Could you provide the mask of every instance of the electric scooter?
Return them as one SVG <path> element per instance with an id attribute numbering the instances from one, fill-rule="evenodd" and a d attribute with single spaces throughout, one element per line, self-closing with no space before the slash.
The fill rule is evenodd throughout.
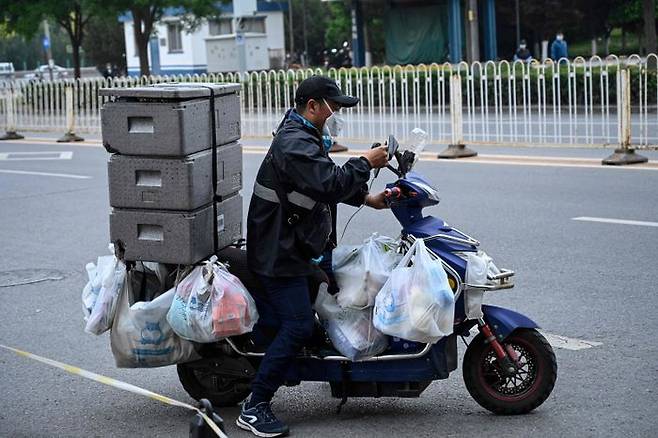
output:
<path id="1" fill-rule="evenodd" d="M 341 406 L 351 397 L 419 397 L 433 381 L 447 378 L 457 367 L 457 338 L 467 339 L 473 329 L 478 333 L 468 345 L 463 360 L 462 372 L 467 389 L 476 402 L 495 414 L 525 414 L 540 406 L 549 396 L 554 386 L 557 374 L 557 361 L 551 346 L 537 330 L 538 325 L 526 316 L 508 309 L 481 303 L 483 293 L 512 288 L 514 272 L 506 269 L 489 270 L 486 281 L 475 285 L 467 282 L 467 254 L 479 252 L 480 242 L 436 217 L 422 215 L 423 208 L 439 203 L 438 191 L 420 174 L 412 171 L 420 151 L 400 150 L 395 138 L 390 136 L 388 142 L 389 159 L 396 158 L 397 167 L 388 166 L 398 179 L 386 186 L 385 195 L 392 212 L 402 226 L 400 247 L 402 252 L 408 250 L 416 239 L 423 239 L 432 257 L 441 261 L 454 294 L 455 308 L 453 333 L 431 345 L 390 337 L 388 348 L 378 356 L 354 362 L 334 351 L 327 353 L 325 337 L 303 349 L 286 375 L 286 385 L 296 385 L 303 381 L 330 382 L 331 396 L 342 399 Z M 207 398 L 216 406 L 232 406 L 245 399 L 250 391 L 250 383 L 265 352 L 255 347 L 246 334 L 215 343 L 202 345 L 199 352 L 204 359 L 178 365 L 178 375 L 185 390 L 195 399 Z M 247 268 L 245 251 L 233 249 L 218 256 L 228 259 L 231 272 L 240 278 L 249 290 L 260 286 Z M 322 287 L 323 281 L 321 275 L 313 286 Z"/>

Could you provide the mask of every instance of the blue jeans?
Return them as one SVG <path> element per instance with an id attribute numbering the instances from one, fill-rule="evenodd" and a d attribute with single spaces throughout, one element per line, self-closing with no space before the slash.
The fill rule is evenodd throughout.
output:
<path id="1" fill-rule="evenodd" d="M 253 294 L 259 313 L 259 325 L 279 328 L 275 336 L 268 348 L 262 360 L 252 385 L 252 403 L 269 402 L 279 387 L 283 385 L 286 372 L 307 340 L 313 336 L 315 319 L 309 294 L 307 277 L 282 277 L 278 278 L 259 276 L 265 288 L 264 293 Z"/>

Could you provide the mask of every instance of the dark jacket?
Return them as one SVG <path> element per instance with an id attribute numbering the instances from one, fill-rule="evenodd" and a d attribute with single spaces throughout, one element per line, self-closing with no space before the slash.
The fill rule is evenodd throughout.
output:
<path id="1" fill-rule="evenodd" d="M 295 191 L 328 206 L 327 214 L 331 211 L 332 235 L 328 246 L 335 247 L 336 203 L 343 202 L 358 206 L 364 202 L 371 168 L 366 158 L 351 158 L 342 166 L 337 166 L 323 149 L 321 134 L 318 130 L 303 123 L 298 114 L 288 116 L 279 129 L 257 174 L 256 182 L 262 186 L 276 190 L 275 181 L 279 180 L 285 193 Z M 247 252 L 249 268 L 257 274 L 273 277 L 303 276 L 312 274 L 314 270 L 310 260 L 301 253 L 295 239 L 292 227 L 305 226 L 301 223 L 289 225 L 280 203 L 267 200 L 254 194 L 251 199 L 247 222 Z M 318 232 L 311 223 L 303 232 L 310 233 Z M 298 210 L 302 216 L 306 211 Z"/>

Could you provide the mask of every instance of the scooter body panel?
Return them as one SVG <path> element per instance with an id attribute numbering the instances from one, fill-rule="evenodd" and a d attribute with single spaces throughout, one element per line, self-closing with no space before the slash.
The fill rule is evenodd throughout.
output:
<path id="1" fill-rule="evenodd" d="M 313 359 L 299 359 L 290 367 L 286 376 L 287 381 L 316 381 L 333 382 L 342 381 L 345 376 L 351 381 L 358 382 L 417 382 L 446 379 L 457 366 L 456 334 L 444 338 L 432 346 L 426 354 L 418 358 L 381 361 L 347 362 Z"/>
<path id="2" fill-rule="evenodd" d="M 512 310 L 496 306 L 487 305 L 483 305 L 482 310 L 484 315 L 484 319 L 499 337 L 499 340 L 504 339 L 515 330 L 519 328 L 527 328 L 532 329 L 539 328 L 539 325 L 526 316 Z"/>

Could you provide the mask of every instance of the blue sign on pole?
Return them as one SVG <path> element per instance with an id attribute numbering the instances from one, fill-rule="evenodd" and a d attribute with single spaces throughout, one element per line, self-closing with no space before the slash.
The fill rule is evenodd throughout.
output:
<path id="1" fill-rule="evenodd" d="M 50 42 L 48 38 L 44 36 L 42 40 L 43 47 L 46 49 L 48 49 L 50 46 Z"/>

